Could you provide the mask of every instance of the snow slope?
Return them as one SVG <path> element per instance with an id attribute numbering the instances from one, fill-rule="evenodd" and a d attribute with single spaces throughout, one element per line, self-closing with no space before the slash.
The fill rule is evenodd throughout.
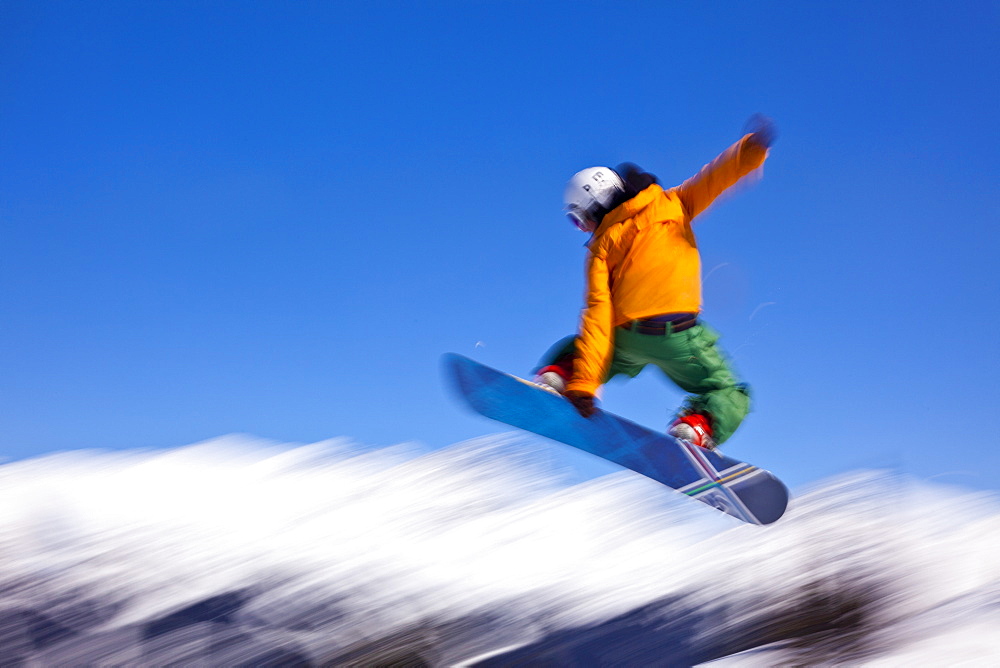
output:
<path id="1" fill-rule="evenodd" d="M 859 472 L 797 491 L 786 517 L 768 528 L 743 525 L 628 471 L 567 488 L 548 441 L 508 434 L 486 437 L 427 454 L 405 445 L 373 451 L 342 439 L 300 447 L 235 436 L 164 452 L 74 452 L 0 465 L 0 657 L 27 665 L 377 665 L 523 665 L 527 663 L 757 666 L 783 664 L 1000 665 L 1000 504 L 995 496 L 909 480 L 888 472 Z"/>

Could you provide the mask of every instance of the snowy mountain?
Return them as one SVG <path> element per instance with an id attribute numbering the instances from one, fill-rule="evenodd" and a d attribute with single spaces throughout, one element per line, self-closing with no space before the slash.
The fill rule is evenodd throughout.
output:
<path id="1" fill-rule="evenodd" d="M 787 516 L 769 528 L 744 525 L 628 471 L 568 487 L 546 440 L 500 434 L 426 454 L 408 445 L 375 450 L 339 440 L 305 446 L 277 445 L 237 435 L 165 452 L 71 452 L 0 466 L 0 652 L 4 665 L 486 665 L 823 665 L 997 665 L 1000 657 L 1000 504 L 996 496 L 911 480 L 890 472 L 859 472 L 794 492 Z"/>

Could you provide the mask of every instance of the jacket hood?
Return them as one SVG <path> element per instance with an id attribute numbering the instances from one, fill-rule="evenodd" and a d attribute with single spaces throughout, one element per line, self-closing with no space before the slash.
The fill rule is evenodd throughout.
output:
<path id="1" fill-rule="evenodd" d="M 658 184 L 654 183 L 641 191 L 606 214 L 600 225 L 594 234 L 594 239 L 598 238 L 610 227 L 626 219 L 633 217 L 652 203 L 657 197 L 663 193 L 663 188 Z"/>

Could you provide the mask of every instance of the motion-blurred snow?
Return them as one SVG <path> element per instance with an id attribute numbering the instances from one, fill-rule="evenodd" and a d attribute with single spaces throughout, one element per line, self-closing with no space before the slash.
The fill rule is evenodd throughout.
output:
<path id="1" fill-rule="evenodd" d="M 551 456 L 552 443 L 526 436 L 491 436 L 428 454 L 408 445 L 375 450 L 339 440 L 304 446 L 281 445 L 235 436 L 164 452 L 74 452 L 0 466 L 0 653 L 6 665 L 452 665 L 479 661 L 487 665 L 521 665 L 545 661 L 558 665 L 690 665 L 712 661 L 723 666 L 844 663 L 884 666 L 927 664 L 996 665 L 1000 657 L 1000 504 L 993 495 L 922 483 L 884 472 L 860 472 L 796 493 L 786 517 L 770 527 L 746 526 L 628 471 L 567 488 Z"/>

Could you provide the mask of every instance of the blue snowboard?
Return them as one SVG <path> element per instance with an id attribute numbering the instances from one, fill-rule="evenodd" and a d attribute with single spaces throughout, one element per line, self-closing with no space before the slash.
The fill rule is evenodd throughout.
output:
<path id="1" fill-rule="evenodd" d="M 646 428 L 605 411 L 600 411 L 590 419 L 582 418 L 572 405 L 562 397 L 525 380 L 501 372 L 459 355 L 447 353 L 443 358 L 447 375 L 452 379 L 459 393 L 475 411 L 487 417 L 570 445 L 635 471 L 748 523 L 764 525 L 772 523 L 782 516 L 787 506 L 788 492 L 783 483 L 767 471 Z"/>

